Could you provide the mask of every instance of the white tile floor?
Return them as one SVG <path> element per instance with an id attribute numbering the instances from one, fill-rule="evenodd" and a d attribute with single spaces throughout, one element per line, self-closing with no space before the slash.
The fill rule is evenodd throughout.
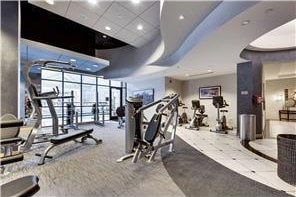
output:
<path id="1" fill-rule="evenodd" d="M 277 140 L 275 139 L 260 139 L 253 141 L 249 142 L 249 145 L 260 152 L 266 155 L 275 159 L 277 159 Z"/>
<path id="2" fill-rule="evenodd" d="M 239 138 L 235 135 L 236 131 L 234 131 L 229 134 L 220 134 L 209 132 L 209 128 L 201 128 L 201 130 L 197 131 L 185 129 L 184 127 L 178 127 L 177 135 L 193 147 L 200 151 L 209 157 L 230 169 L 251 179 L 279 190 L 282 190 L 292 195 L 296 196 L 296 187 L 293 186 L 281 180 L 277 175 L 277 164 L 271 161 L 264 159 L 248 150 L 241 145 L 239 141 Z"/>

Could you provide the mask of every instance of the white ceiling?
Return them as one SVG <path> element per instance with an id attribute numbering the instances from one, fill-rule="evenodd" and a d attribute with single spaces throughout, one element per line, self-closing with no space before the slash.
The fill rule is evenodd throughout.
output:
<path id="1" fill-rule="evenodd" d="M 263 64 L 263 76 L 264 80 L 273 80 L 289 78 L 296 78 L 296 62 L 276 62 L 278 63 L 267 64 Z M 296 89 L 296 85 L 295 83 L 295 87 Z"/>
<path id="2" fill-rule="evenodd" d="M 199 43 L 176 64 L 165 71 L 163 75 L 182 80 L 187 80 L 193 78 L 199 78 L 194 76 L 201 73 L 205 73 L 209 70 L 213 71 L 213 73 L 208 75 L 200 76 L 198 77 L 207 77 L 221 75 L 223 74 L 236 73 L 236 69 L 237 63 L 243 62 L 244 60 L 240 58 L 240 52 L 254 40 L 263 34 L 287 22 L 296 18 L 295 8 L 296 2 L 281 2 L 279 1 L 275 2 L 269 1 L 271 2 L 264 1 L 256 4 L 219 27 L 218 27 Z M 241 25 L 244 20 L 248 20 L 251 22 L 247 25 Z M 266 13 L 265 10 L 273 8 L 273 12 Z"/>
<path id="3" fill-rule="evenodd" d="M 136 47 L 140 47 L 152 40 L 156 36 L 159 31 L 159 24 L 160 8 L 159 1 L 153 0 L 141 0 L 140 3 L 136 4 L 128 0 L 97 0 L 97 3 L 94 5 L 85 0 L 81 1 L 67 0 L 63 1 L 59 0 L 55 0 L 53 5 L 46 3 L 45 0 L 29 0 L 30 3 L 67 18 L 81 24 L 98 31 L 122 41 L 127 43 Z M 138 30 L 136 26 L 140 24 L 143 26 L 143 30 Z M 109 26 L 112 30 L 106 30 L 105 26 Z"/>
<path id="4" fill-rule="evenodd" d="M 293 20 L 281 26 L 276 28 L 273 30 L 261 36 L 250 44 L 251 48 L 254 47 L 257 49 L 266 50 L 276 50 L 287 49 L 291 48 L 296 47 L 296 19 Z"/>

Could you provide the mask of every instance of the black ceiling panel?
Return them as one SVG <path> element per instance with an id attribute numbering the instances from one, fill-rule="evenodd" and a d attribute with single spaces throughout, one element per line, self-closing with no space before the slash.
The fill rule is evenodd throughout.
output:
<path id="1" fill-rule="evenodd" d="M 95 56 L 95 49 L 110 49 L 119 47 L 127 45 L 127 44 L 114 38 L 108 36 L 105 38 L 103 36 L 104 34 L 87 27 L 63 17 L 33 5 L 27 2 L 23 1 L 21 3 L 21 37 L 27 39 L 51 45 L 62 48 L 81 53 L 92 56 Z"/>

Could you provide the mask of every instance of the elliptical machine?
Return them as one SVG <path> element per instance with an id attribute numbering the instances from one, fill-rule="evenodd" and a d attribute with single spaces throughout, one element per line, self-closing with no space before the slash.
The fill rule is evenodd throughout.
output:
<path id="1" fill-rule="evenodd" d="M 215 130 L 210 130 L 211 132 L 215 132 L 223 134 L 227 134 L 228 133 L 227 130 L 231 130 L 234 128 L 227 126 L 227 122 L 226 117 L 224 113 L 228 112 L 228 110 L 221 110 L 219 109 L 224 108 L 228 106 L 229 106 L 223 98 L 222 96 L 214 96 L 213 99 L 213 104 L 217 109 L 217 120 L 216 118 L 217 123 L 215 127 Z M 222 112 L 222 116 L 220 119 L 220 112 Z"/>
<path id="2" fill-rule="evenodd" d="M 200 107 L 200 101 L 198 100 L 192 100 L 192 107 L 193 113 L 192 118 L 190 122 L 188 127 L 185 127 L 188 129 L 199 130 L 198 116 L 197 118 L 196 113 L 196 112 Z"/>

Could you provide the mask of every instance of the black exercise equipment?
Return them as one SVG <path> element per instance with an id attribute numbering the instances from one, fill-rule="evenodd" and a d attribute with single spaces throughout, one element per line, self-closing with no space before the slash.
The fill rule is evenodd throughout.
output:
<path id="1" fill-rule="evenodd" d="M 192 100 L 192 108 L 191 108 L 193 111 L 192 119 L 191 120 L 188 127 L 185 127 L 188 129 L 199 130 L 198 117 L 196 116 L 196 112 L 200 107 L 200 101 L 198 100 Z"/>
<path id="2" fill-rule="evenodd" d="M 200 105 L 200 108 L 198 110 L 199 114 L 196 114 L 197 118 L 198 126 L 201 127 L 209 127 L 209 126 L 208 124 L 204 122 L 205 121 L 203 120 L 209 116 L 203 113 L 205 113 L 205 107 L 204 105 Z"/>
<path id="3" fill-rule="evenodd" d="M 173 148 L 177 124 L 178 118 L 178 106 L 179 102 L 178 99 L 179 95 L 175 94 L 173 95 L 167 96 L 161 99 L 143 106 L 143 100 L 139 98 L 135 98 L 131 97 L 127 99 L 126 114 L 126 152 L 129 155 L 125 155 L 116 161 L 119 162 L 132 157 L 132 162 L 135 163 L 143 156 L 148 159 L 149 162 L 153 161 L 155 156 L 157 152 L 160 148 L 165 146 L 169 146 L 168 152 L 172 152 Z M 143 121 L 146 119 L 143 114 L 144 110 L 150 109 L 156 105 L 156 113 L 154 114 L 149 122 Z M 170 125 L 172 125 L 172 129 L 170 133 L 167 132 Z M 147 128 L 143 126 L 147 124 Z"/>
<path id="4" fill-rule="evenodd" d="M 224 108 L 228 106 L 229 106 L 223 98 L 222 96 L 214 96 L 213 99 L 213 104 L 217 110 L 217 120 L 216 118 L 217 123 L 214 130 L 211 129 L 210 131 L 219 133 L 226 134 L 228 133 L 227 130 L 232 130 L 233 128 L 227 126 L 227 122 L 226 117 L 224 113 L 229 111 L 227 110 L 221 110 L 219 109 Z M 222 118 L 220 118 L 220 112 L 222 112 Z"/>
<path id="5" fill-rule="evenodd" d="M 182 107 L 183 111 L 181 115 L 178 116 L 178 122 L 179 126 L 183 126 L 181 125 L 186 124 L 188 123 L 188 119 L 186 111 L 188 108 L 189 107 L 185 106 L 185 104 L 181 102 L 179 102 L 179 107 Z"/>
<path id="6" fill-rule="evenodd" d="M 118 118 L 118 124 L 119 122 L 118 128 L 122 128 L 124 125 L 122 124 L 126 121 L 124 120 L 125 114 L 125 107 L 123 106 L 121 106 L 116 109 L 116 113 Z"/>
<path id="7" fill-rule="evenodd" d="M 45 161 L 45 158 L 52 158 L 52 157 L 47 155 L 49 151 L 53 148 L 57 146 L 65 143 L 70 141 L 74 141 L 77 142 L 77 138 L 81 138 L 81 140 L 80 142 L 82 143 L 88 138 L 92 139 L 98 144 L 102 143 L 102 140 L 99 140 L 93 137 L 91 134 L 93 131 L 93 129 L 88 129 L 90 130 L 79 131 L 75 131 L 70 133 L 66 135 L 61 135 L 51 138 L 50 141 L 51 145 L 48 147 L 47 148 L 42 155 L 40 154 L 36 154 L 36 156 L 41 156 L 40 160 L 38 164 L 39 165 L 43 165 Z"/>

